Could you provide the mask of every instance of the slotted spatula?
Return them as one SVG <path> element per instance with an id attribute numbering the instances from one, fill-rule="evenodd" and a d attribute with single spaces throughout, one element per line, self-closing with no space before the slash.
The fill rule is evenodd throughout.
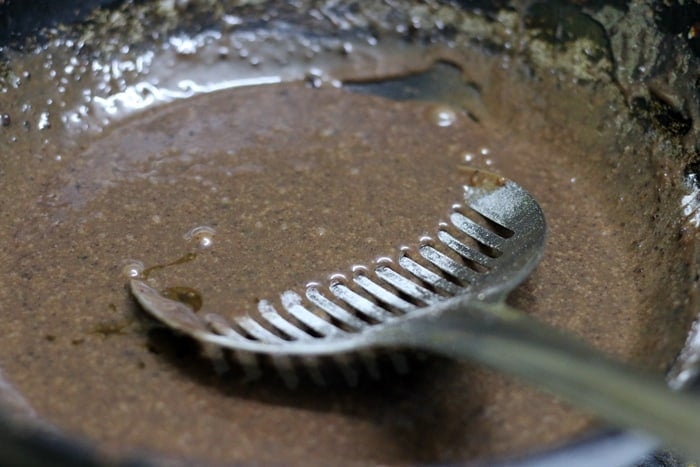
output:
<path id="1" fill-rule="evenodd" d="M 528 276 L 542 258 L 546 232 L 544 215 L 534 198 L 514 182 L 480 170 L 465 168 L 464 203 L 452 207 L 449 223 L 441 223 L 434 238 L 422 238 L 416 250 L 404 250 L 395 261 L 382 260 L 370 268 L 356 268 L 350 279 L 336 278 L 325 284 L 310 284 L 301 294 L 288 290 L 280 295 L 281 308 L 262 300 L 255 312 L 229 321 L 217 313 L 197 314 L 185 304 L 165 297 L 141 279 L 131 279 L 131 291 L 145 310 L 168 327 L 203 343 L 229 350 L 241 363 L 252 364 L 260 355 L 269 359 L 289 377 L 288 368 L 302 365 L 317 382 L 324 383 L 317 363 L 323 358 L 343 362 L 350 358 L 360 359 L 373 372 L 372 355 L 375 350 L 416 348 L 457 359 L 475 361 L 524 379 L 594 413 L 617 426 L 639 429 L 700 459 L 700 398 L 668 390 L 661 375 L 646 374 L 614 361 L 568 335 L 536 321 L 505 304 L 505 296 Z M 352 383 L 356 377 L 351 373 L 346 378 Z"/>

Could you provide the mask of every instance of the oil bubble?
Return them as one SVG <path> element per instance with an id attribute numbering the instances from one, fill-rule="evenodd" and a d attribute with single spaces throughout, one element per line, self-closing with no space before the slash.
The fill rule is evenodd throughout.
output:
<path id="1" fill-rule="evenodd" d="M 220 59 L 224 59 L 228 58 L 230 53 L 230 49 L 229 48 L 225 46 L 222 46 L 218 48 L 218 55 Z"/>
<path id="2" fill-rule="evenodd" d="M 142 276 L 145 266 L 141 261 L 133 260 L 127 260 L 123 262 L 122 273 L 125 276 L 130 279 L 143 277 Z"/>
<path id="3" fill-rule="evenodd" d="M 448 107 L 444 106 L 437 106 L 431 110 L 431 117 L 432 121 L 440 127 L 447 127 L 452 125 L 456 120 L 456 114 L 454 110 Z"/>
<path id="4" fill-rule="evenodd" d="M 229 14 L 227 14 L 222 17 L 223 22 L 228 26 L 237 26 L 243 23 L 243 20 L 238 16 L 233 15 Z"/>
<path id="5" fill-rule="evenodd" d="M 170 287 L 162 291 L 162 295 L 166 298 L 183 303 L 196 312 L 201 309 L 203 302 L 202 294 L 198 290 L 185 286 L 173 286 L 175 287 Z"/>
<path id="6" fill-rule="evenodd" d="M 39 130 L 43 130 L 51 128 L 51 124 L 49 120 L 50 116 L 48 112 L 42 112 L 39 116 L 37 127 Z"/>
<path id="7" fill-rule="evenodd" d="M 197 226 L 189 231 L 184 235 L 184 239 L 188 241 L 196 244 L 197 248 L 202 249 L 207 249 L 213 247 L 213 238 L 216 232 L 212 227 L 206 226 Z"/>
<path id="8" fill-rule="evenodd" d="M 320 88 L 323 84 L 323 75 L 322 71 L 316 68 L 312 68 L 308 70 L 305 76 L 305 80 L 308 86 L 315 89 Z"/>

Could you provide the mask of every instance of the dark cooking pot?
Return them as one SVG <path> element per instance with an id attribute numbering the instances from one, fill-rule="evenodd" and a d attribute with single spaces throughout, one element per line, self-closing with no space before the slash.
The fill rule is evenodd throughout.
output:
<path id="1" fill-rule="evenodd" d="M 668 152 L 668 157 L 685 166 L 683 173 L 690 189 L 697 189 L 697 121 L 699 110 L 697 95 L 697 55 L 699 51 L 700 25 L 700 7 L 672 3 L 604 1 L 523 1 L 446 2 L 477 13 L 489 21 L 496 21 L 500 11 L 508 10 L 518 15 L 524 27 L 547 42 L 565 44 L 584 36 L 606 53 L 617 68 L 605 72 L 613 77 L 630 110 L 630 123 L 647 127 L 650 133 L 645 141 L 672 141 L 679 146 Z M 5 428 L 0 431 L 0 455 L 7 465 L 111 465 L 149 465 L 148 455 L 137 459 L 110 459 L 87 444 L 53 431 L 40 430 L 8 417 L 0 421 Z M 69 32 L 42 33 L 43 29 L 65 24 L 78 23 L 98 7 L 117 8 L 124 2 L 107 0 L 44 2 L 39 5 L 7 0 L 0 3 L 0 42 L 9 48 L 19 48 L 29 37 L 40 42 Z M 581 440 L 522 459 L 504 461 L 504 465 L 620 465 L 640 459 L 655 447 L 653 442 L 625 431 L 596 432 Z M 674 368 L 675 374 L 683 376 L 683 385 L 689 385 L 694 378 L 696 355 L 691 344 Z M 198 31 L 207 27 L 209 18 L 199 12 L 192 13 L 183 7 L 183 24 L 170 30 Z M 512 46 L 484 35 L 479 44 L 499 53 Z M 676 460 L 670 454 L 658 454 L 649 458 L 644 465 L 676 465 Z M 685 329 L 695 312 L 690 305 L 679 320 Z M 557 64 L 540 62 L 532 66 L 535 74 Z M 449 25 L 435 32 L 449 38 L 454 32 Z M 99 49 L 98 35 L 90 46 Z M 691 203 L 686 215 L 695 215 Z M 694 240 L 686 242 L 689 249 L 694 249 Z M 419 38 L 424 41 L 433 40 L 427 35 Z"/>

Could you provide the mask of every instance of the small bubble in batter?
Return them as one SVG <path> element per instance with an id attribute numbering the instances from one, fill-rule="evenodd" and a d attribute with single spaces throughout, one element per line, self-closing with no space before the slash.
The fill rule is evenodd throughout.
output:
<path id="1" fill-rule="evenodd" d="M 188 231 L 184 236 L 185 240 L 195 243 L 198 248 L 203 249 L 207 249 L 213 247 L 213 238 L 216 232 L 212 227 L 206 226 L 198 226 Z"/>
<path id="2" fill-rule="evenodd" d="M 122 272 L 126 277 L 131 278 L 137 278 L 141 277 L 144 270 L 145 266 L 142 262 L 135 260 L 126 260 L 122 268 Z"/>
<path id="3" fill-rule="evenodd" d="M 39 116 L 37 127 L 39 130 L 43 130 L 51 128 L 51 124 L 49 120 L 50 116 L 48 112 L 42 112 Z"/>
<path id="4" fill-rule="evenodd" d="M 448 107 L 444 106 L 437 106 L 432 109 L 431 113 L 431 117 L 434 123 L 441 127 L 446 127 L 451 126 L 455 122 L 456 118 L 456 114 L 454 110 Z"/>

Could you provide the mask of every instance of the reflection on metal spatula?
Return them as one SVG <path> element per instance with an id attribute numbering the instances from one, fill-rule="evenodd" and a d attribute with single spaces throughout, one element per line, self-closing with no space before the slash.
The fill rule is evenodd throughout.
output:
<path id="1" fill-rule="evenodd" d="M 241 363 L 253 362 L 259 357 L 269 358 L 280 370 L 302 365 L 317 382 L 324 382 L 317 362 L 326 358 L 341 361 L 357 357 L 373 372 L 372 356 L 374 351 L 416 348 L 461 360 L 475 361 L 523 378 L 619 426 L 640 429 L 700 459 L 700 398 L 670 391 L 660 375 L 647 375 L 615 362 L 577 340 L 532 319 L 504 303 L 505 296 L 528 276 L 542 257 L 546 232 L 545 217 L 534 198 L 513 182 L 493 174 L 465 168 L 464 203 L 453 207 L 449 222 L 440 225 L 435 239 L 423 239 L 417 249 L 403 251 L 396 260 L 379 262 L 371 268 L 355 270 L 352 279 L 331 281 L 325 285 L 309 285 L 302 295 L 290 290 L 280 295 L 280 308 L 262 300 L 256 313 L 230 321 L 215 313 L 196 315 L 186 304 L 166 298 L 140 279 L 131 280 L 131 291 L 145 310 L 167 326 L 204 343 L 230 350 Z M 355 377 L 351 372 L 345 376 L 351 383 Z"/>

